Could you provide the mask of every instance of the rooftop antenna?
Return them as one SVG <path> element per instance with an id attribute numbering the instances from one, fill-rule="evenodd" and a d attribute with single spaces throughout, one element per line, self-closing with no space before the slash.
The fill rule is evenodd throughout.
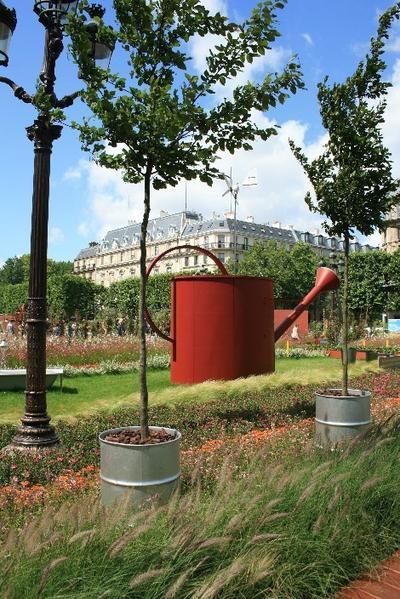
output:
<path id="1" fill-rule="evenodd" d="M 223 177 L 227 186 L 227 190 L 222 194 L 222 198 L 229 193 L 230 195 L 230 212 L 232 212 L 232 199 L 234 204 L 234 233 L 233 238 L 234 256 L 234 260 L 233 269 L 235 275 L 237 272 L 237 216 L 238 194 L 241 187 L 248 187 L 257 185 L 257 176 L 247 176 L 240 186 L 239 183 L 233 184 L 233 179 L 232 168 L 230 168 L 230 175 L 223 173 Z"/>

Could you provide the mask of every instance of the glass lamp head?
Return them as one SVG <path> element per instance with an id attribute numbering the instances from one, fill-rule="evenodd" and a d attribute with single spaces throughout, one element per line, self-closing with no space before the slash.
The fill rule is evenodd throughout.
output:
<path id="1" fill-rule="evenodd" d="M 68 14 L 76 11 L 79 1 L 80 0 L 40 0 L 35 2 L 34 9 L 35 13 L 39 16 L 39 20 L 46 26 L 59 24 L 60 25 L 64 25 L 67 20 Z"/>
<path id="2" fill-rule="evenodd" d="M 9 61 L 8 52 L 10 42 L 17 23 L 16 13 L 14 9 L 7 8 L 3 1 L 4 0 L 0 0 L 0 65 L 7 66 Z"/>

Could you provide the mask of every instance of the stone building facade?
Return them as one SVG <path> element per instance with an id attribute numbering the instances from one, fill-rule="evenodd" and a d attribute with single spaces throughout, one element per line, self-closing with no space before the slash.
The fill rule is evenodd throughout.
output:
<path id="1" fill-rule="evenodd" d="M 386 227 L 382 234 L 382 248 L 389 253 L 393 253 L 400 248 L 400 205 L 395 206 L 388 215 L 386 221 Z"/>
<path id="2" fill-rule="evenodd" d="M 328 257 L 332 251 L 339 252 L 343 250 L 343 243 L 339 238 L 299 231 L 292 228 L 284 228 L 279 224 L 257 224 L 252 217 L 236 221 L 236 232 L 233 214 L 229 213 L 222 217 L 215 215 L 210 219 L 204 220 L 200 213 L 188 211 L 184 211 L 176 214 L 161 212 L 160 216 L 149 221 L 147 247 L 148 264 L 156 256 L 165 250 L 177 246 L 187 244 L 199 246 L 210 250 L 223 262 L 233 261 L 235 257 L 234 247 L 236 243 L 236 258 L 239 262 L 245 253 L 250 250 L 255 242 L 278 241 L 289 247 L 301 241 L 311 245 L 319 257 Z M 111 283 L 128 278 L 139 276 L 140 272 L 139 260 L 140 256 L 140 223 L 131 223 L 124 227 L 109 231 L 100 243 L 93 242 L 79 253 L 74 262 L 74 272 L 101 285 L 108 287 Z M 211 259 L 192 250 L 181 249 L 167 254 L 152 271 L 158 273 L 214 270 L 214 264 Z M 373 248 L 367 245 L 362 246 L 356 241 L 351 244 L 351 251 L 367 251 Z"/>

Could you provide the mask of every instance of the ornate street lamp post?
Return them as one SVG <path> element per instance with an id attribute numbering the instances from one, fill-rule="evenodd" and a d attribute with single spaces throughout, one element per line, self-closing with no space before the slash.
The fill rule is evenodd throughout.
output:
<path id="1" fill-rule="evenodd" d="M 25 406 L 25 413 L 12 443 L 13 447 L 49 447 L 58 443 L 58 438 L 47 414 L 46 389 L 46 335 L 47 313 L 47 258 L 50 161 L 53 142 L 61 136 L 62 126 L 52 122 L 52 110 L 70 106 L 79 95 L 79 91 L 58 100 L 54 90 L 56 78 L 55 70 L 57 61 L 64 48 L 63 41 L 65 25 L 69 13 L 76 10 L 78 0 L 43 0 L 34 3 L 33 9 L 45 30 L 44 57 L 40 74 L 41 90 L 45 102 L 38 102 L 36 97 L 29 94 L 10 79 L 0 76 L 0 81 L 12 89 L 16 97 L 24 102 L 38 105 L 38 115 L 32 126 L 27 128 L 27 135 L 34 145 L 34 164 L 31 233 L 29 287 L 26 314 L 27 346 L 27 382 Z M 9 9 L 0 1 L 0 65 L 7 66 L 9 61 L 8 54 L 9 43 L 17 22 L 15 10 Z M 94 40 L 92 58 L 96 58 L 99 53 L 103 59 L 106 50 L 111 57 L 112 49 L 101 44 L 101 51 L 97 52 L 96 44 Z M 94 4 L 92 13 L 101 18 L 104 12 L 101 6 Z M 92 30 L 87 33 L 93 37 L 95 33 L 92 20 Z"/>

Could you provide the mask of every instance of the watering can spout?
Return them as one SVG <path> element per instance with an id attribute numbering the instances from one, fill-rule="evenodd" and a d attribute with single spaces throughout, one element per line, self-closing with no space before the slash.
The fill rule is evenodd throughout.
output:
<path id="1" fill-rule="evenodd" d="M 315 285 L 312 289 L 294 309 L 289 315 L 275 330 L 274 337 L 275 335 L 275 342 L 281 337 L 309 305 L 320 293 L 338 289 L 340 285 L 340 281 L 336 274 L 332 269 L 325 267 L 320 267 L 317 271 Z"/>

